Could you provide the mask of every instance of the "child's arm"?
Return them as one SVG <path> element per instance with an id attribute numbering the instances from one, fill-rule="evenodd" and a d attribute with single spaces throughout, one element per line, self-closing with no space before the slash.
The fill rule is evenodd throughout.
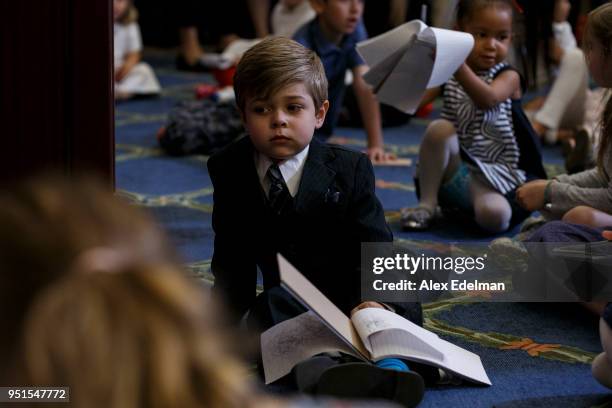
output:
<path id="1" fill-rule="evenodd" d="M 115 82 L 119 82 L 124 79 L 131 70 L 140 62 L 141 58 L 141 53 L 142 52 L 138 51 L 128 53 L 125 57 L 123 64 L 116 70 L 115 75 Z"/>
<path id="2" fill-rule="evenodd" d="M 518 73 L 513 70 L 507 70 L 501 73 L 489 84 L 485 82 L 475 74 L 471 68 L 464 63 L 455 73 L 455 77 L 478 108 L 486 110 L 495 106 L 510 97 L 520 97 L 520 78 Z"/>
<path id="3" fill-rule="evenodd" d="M 604 176 L 598 173 L 598 169 L 594 169 L 584 172 L 583 176 L 577 177 L 569 176 L 570 182 L 553 181 L 550 186 L 550 201 L 552 206 L 551 211 L 556 214 L 563 214 L 573 208 L 578 206 L 583 205 L 608 213 L 612 213 L 612 181 L 606 180 Z M 584 183 L 583 186 L 576 183 Z M 573 176 L 579 176 L 579 174 Z"/>
<path id="4" fill-rule="evenodd" d="M 385 153 L 383 149 L 384 145 L 382 127 L 381 115 L 379 103 L 374 94 L 371 88 L 362 77 L 366 73 L 368 69 L 367 65 L 362 64 L 353 68 L 353 83 L 355 94 L 357 100 L 367 136 L 367 152 L 368 156 L 373 162 L 378 161 L 386 161 L 394 158 L 394 155 Z"/>
<path id="5" fill-rule="evenodd" d="M 591 188 L 601 188 L 607 186 L 608 181 L 604 175 L 596 168 L 592 168 L 572 175 L 563 174 L 555 177 L 555 181 L 556 180 L 562 183 L 566 183 L 580 187 Z"/>
<path id="6" fill-rule="evenodd" d="M 585 205 L 608 213 L 612 211 L 612 181 L 607 180 L 597 169 L 593 169 L 570 176 L 564 175 L 552 180 L 537 180 L 525 184 L 517 190 L 517 201 L 525 208 L 529 210 L 541 210 L 546 203 L 545 194 L 550 202 L 552 213 L 560 216 L 576 206 Z M 548 194 L 544 193 L 548 187 Z"/>

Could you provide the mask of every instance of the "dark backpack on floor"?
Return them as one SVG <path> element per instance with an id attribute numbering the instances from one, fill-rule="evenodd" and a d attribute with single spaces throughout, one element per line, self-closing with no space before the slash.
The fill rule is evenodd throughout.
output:
<path id="1" fill-rule="evenodd" d="M 200 101 L 183 101 L 174 106 L 169 114 L 165 132 L 159 139 L 160 146 L 166 153 L 176 156 L 194 154 L 200 154 L 209 155 L 219 150 L 244 134 L 244 128 L 241 121 L 239 112 L 233 103 L 219 103 L 209 100 Z"/>

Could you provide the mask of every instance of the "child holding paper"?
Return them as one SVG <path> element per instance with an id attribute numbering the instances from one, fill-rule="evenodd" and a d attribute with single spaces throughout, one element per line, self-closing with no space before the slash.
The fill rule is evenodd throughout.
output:
<path id="1" fill-rule="evenodd" d="M 527 217 L 529 213 L 518 206 L 515 200 L 515 190 L 534 174 L 545 174 L 541 165 L 541 159 L 533 131 L 519 107 L 521 92 L 521 77 L 504 61 L 511 41 L 513 9 L 511 0 L 460 0 L 457 9 L 457 28 L 474 36 L 474 48 L 454 76 L 443 87 L 427 90 L 422 104 L 428 103 L 440 93 L 444 99 L 442 118 L 434 121 L 428 126 L 419 153 L 419 179 L 420 201 L 418 207 L 402 209 L 401 225 L 406 230 L 426 230 L 439 216 L 438 204 L 446 208 L 453 208 L 473 217 L 480 227 L 490 233 L 502 232 Z"/>

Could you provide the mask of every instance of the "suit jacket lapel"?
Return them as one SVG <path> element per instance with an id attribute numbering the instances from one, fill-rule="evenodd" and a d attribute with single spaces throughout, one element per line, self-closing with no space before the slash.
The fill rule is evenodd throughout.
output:
<path id="1" fill-rule="evenodd" d="M 313 140 L 310 145 L 310 149 L 308 155 L 304 168 L 297 196 L 295 198 L 295 207 L 297 212 L 303 212 L 304 209 L 317 208 L 316 201 L 323 202 L 322 196 L 328 191 L 328 188 L 333 181 L 335 176 L 335 171 L 327 166 L 327 163 L 334 159 L 334 154 L 327 146 L 320 142 Z"/>

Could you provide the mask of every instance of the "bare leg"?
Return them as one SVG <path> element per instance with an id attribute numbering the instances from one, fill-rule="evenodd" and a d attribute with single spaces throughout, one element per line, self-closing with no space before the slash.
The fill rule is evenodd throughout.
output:
<path id="1" fill-rule="evenodd" d="M 472 176 L 470 187 L 470 191 L 474 208 L 475 220 L 478 225 L 485 230 L 492 233 L 497 233 L 505 231 L 509 228 L 512 212 L 510 205 L 506 198 L 501 194 L 477 178 Z"/>
<path id="2" fill-rule="evenodd" d="M 420 206 L 426 207 L 433 211 L 438 204 L 438 192 L 442 183 L 450 178 L 457 170 L 461 162 L 459 154 L 459 145 L 454 126 L 447 120 L 440 119 L 432 122 L 428 127 L 420 147 L 419 158 L 419 182 L 421 195 L 420 200 Z"/>
<path id="3" fill-rule="evenodd" d="M 252 21 L 255 29 L 255 34 L 257 38 L 263 38 L 269 35 L 269 24 L 268 24 L 270 9 L 270 4 L 269 0 L 248 0 L 247 2 Z"/>
<path id="4" fill-rule="evenodd" d="M 612 363 L 611 358 L 612 354 L 612 331 L 606 322 L 601 318 L 599 325 L 601 341 L 604 352 L 598 355 L 594 360 L 592 364 L 592 372 L 595 379 L 600 383 L 608 388 L 612 388 Z"/>
<path id="5" fill-rule="evenodd" d="M 184 57 L 186 64 L 192 65 L 196 63 L 200 56 L 204 53 L 200 45 L 198 37 L 198 32 L 197 27 L 193 26 L 191 27 L 184 27 L 179 29 L 180 51 L 181 55 Z"/>
<path id="6" fill-rule="evenodd" d="M 578 224 L 584 225 L 596 228 L 600 228 L 612 226 L 612 215 L 599 210 L 586 206 L 578 206 L 567 212 L 566 212 L 562 218 L 563 221 Z"/>
<path id="7" fill-rule="evenodd" d="M 586 91 L 588 87 L 588 71 L 582 51 L 578 49 L 566 51 L 561 60 L 558 76 L 544 104 L 534 117 L 534 128 L 544 139 L 548 143 L 553 144 L 557 139 L 557 129 L 562 128 L 575 130 L 583 125 L 585 113 L 585 105 Z"/>

